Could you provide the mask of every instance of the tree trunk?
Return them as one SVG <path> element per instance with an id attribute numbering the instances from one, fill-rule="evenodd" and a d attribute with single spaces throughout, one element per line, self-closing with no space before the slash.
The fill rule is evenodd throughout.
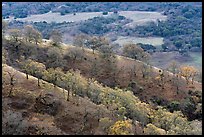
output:
<path id="1" fill-rule="evenodd" d="M 85 50 L 83 46 L 82 47 L 83 54 L 85 51 Z"/>
<path id="2" fill-rule="evenodd" d="M 187 77 L 186 80 L 187 86 L 189 83 L 189 79 Z"/>
<path id="3" fill-rule="evenodd" d="M 78 107 L 79 105 L 79 96 L 76 96 L 77 101 L 76 104 Z"/>
<path id="4" fill-rule="evenodd" d="M 28 79 L 28 74 L 26 72 L 26 79 Z"/>
<path id="5" fill-rule="evenodd" d="M 145 74 L 143 74 L 143 78 L 145 78 Z"/>
<path id="6" fill-rule="evenodd" d="M 73 60 L 73 64 L 75 64 L 75 63 L 77 56 L 74 56 Z"/>
<path id="7" fill-rule="evenodd" d="M 192 84 L 194 84 L 194 77 L 192 77 Z"/>
<path id="8" fill-rule="evenodd" d="M 38 85 L 40 88 L 40 79 L 38 77 Z"/>
<path id="9" fill-rule="evenodd" d="M 72 89 L 72 96 L 74 96 L 74 93 Z"/>
<path id="10" fill-rule="evenodd" d="M 68 92 L 67 101 L 69 101 L 70 90 L 68 88 Z"/>
<path id="11" fill-rule="evenodd" d="M 13 84 L 10 89 L 8 97 L 11 97 L 13 88 Z"/>
<path id="12" fill-rule="evenodd" d="M 178 95 L 179 93 L 179 86 L 178 85 L 176 86 L 177 90 L 178 91 L 176 91 Z"/>

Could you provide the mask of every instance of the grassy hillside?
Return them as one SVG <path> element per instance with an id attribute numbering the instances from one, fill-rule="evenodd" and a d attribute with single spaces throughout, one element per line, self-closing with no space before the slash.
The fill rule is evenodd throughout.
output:
<path id="1" fill-rule="evenodd" d="M 138 85 L 136 86 L 140 87 L 139 86 L 143 88 L 143 91 L 138 96 L 145 100 L 142 101 L 146 101 L 150 99 L 154 96 L 160 96 L 162 99 L 170 101 L 176 100 L 179 101 L 183 101 L 180 99 L 184 99 L 187 95 L 188 90 L 201 90 L 202 86 L 201 83 L 195 82 L 195 85 L 189 85 L 191 86 L 186 85 L 184 78 L 179 79 L 180 92 L 182 92 L 180 94 L 176 94 L 176 88 L 172 81 L 175 76 L 172 76 L 172 73 L 167 71 L 165 72 L 166 84 L 164 89 L 159 88 L 160 86 L 160 81 L 159 81 L 155 79 L 159 74 L 159 68 L 152 66 L 150 66 L 150 76 L 147 78 L 142 78 L 142 73 L 143 65 L 144 63 L 140 61 L 125 57 L 116 55 L 117 61 L 117 66 L 118 70 L 117 77 L 117 86 L 121 88 L 128 88 L 128 87 L 132 80 L 130 74 L 131 69 L 133 69 L 134 65 L 136 66 L 135 70 L 137 74 L 137 76 L 133 78 Z M 85 47 L 85 52 L 83 56 L 87 58 L 87 60 L 82 60 L 78 59 L 73 63 L 72 61 L 68 60 L 67 61 L 68 64 L 65 66 L 65 70 L 73 69 L 75 70 L 77 69 L 81 71 L 81 74 L 89 78 L 93 77 L 100 82 L 103 83 L 108 86 L 111 86 L 111 83 L 107 83 L 110 78 L 111 77 L 99 77 L 91 75 L 91 70 L 92 62 L 94 62 L 94 57 L 97 58 L 99 54 L 96 50 L 96 54 L 93 54 L 91 50 L 86 48 Z M 75 47 L 71 45 L 63 44 L 63 48 L 62 53 L 63 51 L 65 55 L 67 50 L 71 48 L 75 48 Z"/>
<path id="2" fill-rule="evenodd" d="M 161 46 L 163 43 L 163 38 L 161 37 L 147 37 L 143 38 L 139 37 L 127 37 L 119 36 L 116 41 L 113 42 L 120 44 L 118 45 L 124 45 L 128 43 L 135 43 L 135 44 L 139 43 L 146 44 L 150 44 L 154 46 Z"/>
<path id="3" fill-rule="evenodd" d="M 183 56 L 177 52 L 165 52 L 163 53 L 153 53 L 152 57 L 151 62 L 154 66 L 157 66 L 161 68 L 167 68 L 169 64 L 172 60 L 176 60 L 179 64 L 180 65 L 190 65 L 195 66 L 198 70 L 202 71 L 202 53 L 200 52 L 191 52 L 187 53 L 190 55 L 186 56 Z"/>
<path id="4" fill-rule="evenodd" d="M 85 53 L 81 51 L 82 49 L 74 47 L 70 45 L 62 44 L 61 48 L 57 48 L 50 45 L 48 41 L 37 46 L 39 48 L 35 49 L 36 45 L 30 45 L 30 49 L 36 50 L 35 53 L 37 56 L 33 58 L 38 58 L 39 62 L 44 63 L 48 68 L 51 57 L 47 56 L 49 51 L 55 50 L 59 51 L 62 56 L 64 56 L 64 59 L 59 59 L 53 64 L 57 67 L 61 67 L 64 72 L 65 72 L 71 69 L 76 70 L 80 70 L 81 75 L 85 76 L 87 78 L 93 78 L 101 83 L 106 86 L 114 87 L 118 87 L 124 89 L 128 89 L 130 90 L 143 101 L 147 103 L 155 103 L 155 105 L 161 105 L 168 106 L 173 101 L 177 101 L 183 104 L 190 96 L 189 91 L 201 91 L 202 86 L 201 83 L 195 82 L 189 85 L 186 84 L 186 80 L 182 77 L 178 78 L 167 71 L 164 71 L 164 80 L 163 86 L 161 80 L 156 78 L 159 76 L 159 69 L 153 66 L 149 66 L 141 61 L 135 60 L 125 57 L 120 56 L 116 56 L 116 71 L 112 74 L 110 70 L 108 72 L 105 68 L 109 67 L 105 62 L 100 63 L 101 60 L 97 51 L 96 51 L 94 55 L 90 49 L 85 49 Z M 7 42 L 2 45 L 7 45 L 8 50 L 14 50 L 12 44 Z M 15 54 L 9 54 L 10 58 L 14 58 Z M 102 69 L 99 69 L 94 67 L 99 61 L 98 67 Z M 26 42 L 21 47 L 26 46 Z M 15 64 L 19 67 L 19 63 Z M 12 61 L 16 62 L 15 60 L 11 59 Z M 135 71 L 136 75 L 133 75 Z M 156 102 L 159 100 L 160 103 Z M 9 63 L 12 65 L 14 63 Z M 57 60 L 56 58 L 53 60 Z M 95 72 L 95 74 L 92 73 Z"/>
<path id="5" fill-rule="evenodd" d="M 129 91 L 123 91 L 119 89 L 112 89 L 102 86 L 96 82 L 94 82 L 92 88 L 96 86 L 99 93 L 98 99 L 101 100 L 103 105 L 95 105 L 88 100 L 88 98 L 93 101 L 93 95 L 82 98 L 75 95 L 70 98 L 70 101 L 65 101 L 65 95 L 66 91 L 59 88 L 55 87 L 44 81 L 41 82 L 44 84 L 39 87 L 37 85 L 37 79 L 31 76 L 27 80 L 25 74 L 24 74 L 4 64 L 3 70 L 4 76 L 4 87 L 2 92 L 3 106 L 3 134 L 35 134 L 39 135 L 54 134 L 103 134 L 158 134 L 201 134 L 200 127 L 192 126 L 196 124 L 200 125 L 201 124 L 197 121 L 188 122 L 186 118 L 179 112 L 171 113 L 161 108 L 155 110 L 149 105 L 142 102 Z M 118 129 L 113 125 L 115 120 L 120 120 L 114 123 L 124 120 L 124 113 L 128 118 L 132 118 L 128 122 L 131 126 L 124 125 L 125 129 Z M 8 72 L 15 74 L 15 84 L 11 96 L 8 96 L 10 77 L 5 73 Z M 83 83 L 87 81 L 81 76 L 77 76 L 77 73 L 72 76 L 75 78 L 80 78 L 80 82 L 74 83 L 79 86 L 84 79 Z M 163 127 L 162 122 L 164 121 L 168 123 L 168 127 Z M 76 88 L 74 90 L 77 95 L 79 93 Z M 94 91 L 87 90 L 92 94 L 95 92 Z M 138 120 L 140 123 L 135 122 L 134 120 Z M 87 87 L 83 84 L 83 89 Z M 125 111 L 120 110 L 124 107 Z M 180 127 L 181 122 L 184 124 Z M 108 128 L 108 130 L 104 130 L 104 128 Z M 106 118 L 108 121 L 104 121 Z M 177 120 L 180 120 L 179 124 Z M 168 117 L 168 122 L 166 120 Z M 149 122 L 152 121 L 152 124 Z"/>
<path id="6" fill-rule="evenodd" d="M 202 135 L 202 129 L 202 57 L 201 53 L 202 43 L 201 39 L 202 7 L 201 2 L 155 2 L 86 2 L 2 2 L 2 114 L 2 135 Z"/>
<path id="7" fill-rule="evenodd" d="M 3 108 L 2 106 L 3 114 L 3 122 L 2 126 L 3 130 L 3 134 L 26 134 L 41 135 L 46 134 L 50 135 L 63 134 L 69 135 L 70 134 L 106 134 L 99 127 L 99 123 L 98 119 L 105 117 L 115 120 L 117 120 L 112 116 L 110 111 L 106 109 L 106 107 L 92 103 L 88 98 L 83 98 L 78 96 L 71 96 L 70 101 L 66 101 L 67 95 L 67 91 L 59 87 L 55 87 L 50 83 L 42 81 L 42 86 L 40 87 L 37 86 L 37 78 L 30 76 L 28 80 L 26 79 L 26 75 L 9 66 L 5 65 L 4 64 L 3 71 L 5 83 L 2 92 L 2 96 Z M 9 91 L 10 91 L 9 78 L 10 78 L 7 72 L 15 73 L 15 84 L 14 88 L 12 92 L 12 97 L 8 97 Z M 53 103 L 54 107 L 48 108 L 44 105 L 40 105 L 35 99 L 40 96 L 48 97 L 46 101 Z M 88 114 L 85 129 L 83 126 L 84 116 Z M 22 118 L 23 123 L 19 123 Z M 9 127 L 9 125 L 13 125 L 13 127 Z"/>
<path id="8" fill-rule="evenodd" d="M 113 54 L 111 47 L 104 38 L 100 38 L 97 42 L 97 38 L 92 39 L 94 43 L 88 42 L 91 49 L 69 45 L 59 42 L 37 38 L 27 35 L 16 35 L 21 30 L 9 30 L 10 37 L 2 36 L 3 86 L 3 94 L 2 98 L 5 100 L 3 106 L 3 128 L 4 134 L 114 134 L 118 135 L 123 134 L 155 134 L 159 135 L 168 134 L 201 134 L 200 124 L 202 120 L 202 84 L 192 79 L 193 77 L 182 76 L 181 69 L 179 73 L 173 74 L 166 70 L 162 70 L 141 61 Z M 39 36 L 31 27 L 27 26 L 33 33 Z M 21 125 L 19 120 L 15 121 L 16 117 L 23 121 Z M 100 48 L 96 48 L 93 46 L 102 44 Z M 60 40 L 60 33 L 56 36 Z M 4 64 L 12 66 L 10 67 Z"/>
<path id="9" fill-rule="evenodd" d="M 41 22 L 45 21 L 48 23 L 54 22 L 58 23 L 67 22 L 75 22 L 84 21 L 95 17 L 99 17 L 101 16 L 105 17 L 109 16 L 114 13 L 112 12 L 108 12 L 108 15 L 103 15 L 102 13 L 104 12 L 78 12 L 74 14 L 72 13 L 64 15 L 60 15 L 60 13 L 59 13 L 47 12 L 49 13 L 42 14 L 32 15 L 25 18 L 19 18 L 13 19 L 15 18 L 11 16 L 10 18 L 4 20 L 12 22 L 11 21 L 15 20 L 17 21 L 28 22 Z M 139 25 L 144 24 L 151 21 L 156 22 L 158 18 L 158 20 L 166 20 L 166 16 L 165 16 L 158 12 L 153 12 L 135 11 L 119 11 L 118 14 L 132 20 L 133 21 L 129 24 L 126 25 L 130 26 L 129 25 L 134 27 L 135 25 Z"/>

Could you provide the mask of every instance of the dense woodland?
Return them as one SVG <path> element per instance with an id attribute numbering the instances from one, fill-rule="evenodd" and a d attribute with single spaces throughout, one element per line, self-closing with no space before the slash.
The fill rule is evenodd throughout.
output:
<path id="1" fill-rule="evenodd" d="M 201 2 L 173 2 L 175 3 L 169 2 L 165 2 L 161 3 L 155 2 L 144 2 L 146 3 L 137 2 L 131 3 L 133 2 L 101 2 L 103 3 L 95 2 L 54 2 L 56 3 L 50 2 L 39 2 L 37 7 L 36 3 L 28 2 L 22 2 L 17 4 L 14 2 L 5 2 L 9 4 L 3 8 L 3 17 L 7 18 L 8 16 L 13 15 L 17 18 L 20 16 L 21 18 L 26 17 L 31 14 L 39 14 L 46 13 L 50 11 L 55 12 L 59 12 L 62 14 L 72 13 L 77 12 L 96 12 L 100 11 L 109 12 L 113 11 L 112 12 L 120 10 L 125 10 L 136 11 L 134 10 L 143 11 L 162 11 L 169 10 L 173 8 L 179 8 L 179 6 L 190 6 L 192 5 L 197 7 L 201 7 Z M 14 10 L 7 10 L 7 8 L 12 9 Z M 59 8 L 56 8 L 60 6 L 61 5 L 63 5 Z M 68 7 L 70 8 L 65 8 Z"/>
<path id="2" fill-rule="evenodd" d="M 24 2 L 16 4 L 17 3 L 10 2 L 5 5 L 2 12 L 2 17 L 6 18 L 9 16 L 13 16 L 17 18 L 23 18 L 33 14 L 41 14 L 46 13 L 50 11 L 55 12 L 60 12 L 62 15 L 72 13 L 76 14 L 78 12 L 96 12 L 101 11 L 105 14 L 109 14 L 106 12 L 114 12 L 116 15 L 108 18 L 101 17 L 97 17 L 80 23 L 58 23 L 34 22 L 32 25 L 41 32 L 44 38 L 49 38 L 49 33 L 53 29 L 58 29 L 62 33 L 69 32 L 73 36 L 82 33 L 90 35 L 102 36 L 107 35 L 111 41 L 114 41 L 116 36 L 119 34 L 122 36 L 138 36 L 142 37 L 151 36 L 159 36 L 164 37 L 164 43 L 162 46 L 163 51 L 178 51 L 183 54 L 184 53 L 188 53 L 188 51 L 202 52 L 202 34 L 201 30 L 202 16 L 202 7 L 201 3 L 197 2 L 176 2 L 172 3 L 164 2 L 160 3 L 154 2 L 147 2 L 143 3 L 137 2 L 105 2 L 101 3 L 95 2 L 73 2 L 65 3 L 61 2 L 57 3 L 42 2 L 37 4 L 30 2 Z M 133 28 L 123 27 L 123 26 L 131 21 L 122 16 L 117 16 L 118 11 L 154 11 L 163 12 L 161 13 L 168 16 L 167 21 L 159 21 L 156 23 L 151 22 L 147 25 L 143 26 L 137 26 Z M 26 23 L 17 21 L 9 24 L 10 26 L 22 28 Z"/>
<path id="3" fill-rule="evenodd" d="M 135 44 L 125 45 L 123 49 L 123 56 L 116 55 L 113 51 L 114 47 L 106 37 L 98 36 L 79 35 L 74 38 L 73 46 L 62 43 L 62 33 L 57 30 L 50 31 L 48 36 L 49 40 L 44 40 L 42 34 L 35 28 L 31 25 L 23 25 L 22 29 L 16 28 L 8 28 L 8 24 L 2 21 L 2 62 L 3 71 L 2 90 L 4 103 L 3 108 L 3 125 L 2 123 L 3 134 L 102 134 L 115 135 L 132 134 L 159 135 L 174 134 L 183 135 L 189 135 L 202 134 L 202 128 L 199 126 L 202 121 L 202 93 L 201 84 L 194 79 L 198 74 L 196 69 L 191 66 L 181 66 L 180 68 L 176 62 L 171 62 L 169 66 L 171 73 L 167 70 L 157 69 L 148 64 L 149 54 L 143 48 Z M 43 116 L 49 119 L 43 128 L 31 122 L 34 118 L 43 119 Z M 77 113 L 71 118 L 76 121 L 70 122 L 70 116 L 72 111 L 67 110 L 75 107 L 79 109 L 85 108 L 83 113 Z M 63 90 L 63 94 L 56 94 L 60 86 Z M 36 77 L 35 84 L 31 84 L 32 76 Z M 20 77 L 20 72 L 23 72 L 24 77 Z M 96 107 L 92 110 L 88 110 L 89 107 Z M 13 67 L 14 70 L 9 69 L 8 65 Z M 29 88 L 36 86 L 34 91 Z M 48 81 L 47 87 L 43 86 Z M 53 124 L 48 122 L 53 119 Z M 24 102 L 22 100 L 30 100 Z M 89 119 L 92 115 L 92 120 Z M 21 100 L 21 103 L 17 102 Z M 104 114 L 102 115 L 102 109 Z M 22 120 L 22 122 L 17 121 Z"/>

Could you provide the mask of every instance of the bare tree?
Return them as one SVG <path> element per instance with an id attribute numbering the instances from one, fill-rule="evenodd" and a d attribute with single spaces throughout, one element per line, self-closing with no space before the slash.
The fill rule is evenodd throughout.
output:
<path id="1" fill-rule="evenodd" d="M 32 35 L 33 31 L 33 26 L 31 25 L 28 25 L 24 26 L 24 33 L 23 33 L 26 40 L 27 41 L 31 42 L 33 39 Z"/>
<path id="2" fill-rule="evenodd" d="M 100 67 L 100 71 L 98 72 L 99 76 L 99 77 L 103 77 L 103 78 L 107 79 L 107 83 L 109 86 L 113 86 L 114 87 L 116 83 L 115 82 L 114 80 L 116 76 L 117 68 L 117 60 L 115 54 L 113 52 L 112 46 L 110 45 L 103 45 L 99 48 L 100 54 L 99 52 Z M 110 79 L 111 77 L 111 81 Z"/>
<path id="3" fill-rule="evenodd" d="M 15 75 L 16 77 L 16 71 L 5 71 L 8 73 L 10 81 L 10 89 L 8 97 L 11 97 L 12 96 L 12 92 L 15 84 L 16 82 Z"/>
<path id="4" fill-rule="evenodd" d="M 62 52 L 59 48 L 55 47 L 51 47 L 53 48 L 49 48 L 47 54 L 46 67 L 49 68 L 53 68 L 62 67 L 64 66 L 64 62 L 62 54 Z"/>
<path id="5" fill-rule="evenodd" d="M 163 90 L 164 88 L 164 86 L 167 81 L 166 79 L 167 75 L 164 73 L 169 73 L 164 70 L 159 69 L 159 73 L 157 77 L 156 76 L 155 80 L 158 80 L 159 84 L 158 82 L 159 87 L 160 85 Z"/>
<path id="6" fill-rule="evenodd" d="M 75 46 L 81 47 L 83 52 L 84 52 L 84 47 L 85 47 L 87 42 L 89 38 L 88 36 L 84 34 L 79 34 L 81 35 L 77 35 L 74 39 L 73 44 Z"/>
<path id="7" fill-rule="evenodd" d="M 39 31 L 35 30 L 33 30 L 33 38 L 36 44 L 36 45 L 42 41 L 42 35 Z"/>
<path id="8" fill-rule="evenodd" d="M 137 75 L 136 70 L 137 72 L 136 68 L 136 64 L 132 65 L 134 66 L 131 66 L 129 73 L 130 78 L 130 82 L 135 80 Z"/>
<path id="9" fill-rule="evenodd" d="M 145 78 L 149 78 L 149 77 L 151 70 L 151 69 L 150 65 L 146 64 L 143 63 L 142 66 L 142 70 L 141 68 L 142 74 L 142 76 L 145 80 Z"/>
<path id="10" fill-rule="evenodd" d="M 104 37 L 92 37 L 87 41 L 86 41 L 85 45 L 87 46 L 85 47 L 91 48 L 93 52 L 94 55 L 94 51 L 99 48 L 103 45 L 109 45 L 109 44 L 108 40 Z"/>
<path id="11" fill-rule="evenodd" d="M 83 51 L 78 48 L 80 47 L 72 47 L 74 48 L 69 48 L 66 54 L 66 56 L 69 56 L 73 61 L 73 65 L 75 62 L 75 61 L 79 59 L 80 59 L 81 61 L 84 56 L 85 55 Z"/>
<path id="12" fill-rule="evenodd" d="M 4 35 L 6 32 L 8 25 L 8 23 L 3 20 L 2 21 L 2 37 L 3 39 Z"/>
<path id="13" fill-rule="evenodd" d="M 100 62 L 98 58 L 97 57 L 93 57 L 95 58 L 91 61 L 91 75 L 93 76 L 97 76 L 97 75 L 100 70 Z"/>
<path id="14" fill-rule="evenodd" d="M 174 61 L 173 61 L 169 64 L 168 69 L 169 70 L 175 75 L 177 72 L 178 74 L 178 62 Z"/>
<path id="15" fill-rule="evenodd" d="M 28 25 L 27 24 L 24 28 L 24 36 L 26 40 L 27 41 L 31 42 L 32 41 L 36 43 L 37 44 L 42 41 L 42 37 L 41 33 L 37 30 L 32 27 L 34 26 Z"/>
<path id="16" fill-rule="evenodd" d="M 62 34 L 57 30 L 53 30 L 50 35 L 50 38 L 53 42 L 54 47 L 55 46 L 59 46 L 59 45 L 62 41 Z"/>

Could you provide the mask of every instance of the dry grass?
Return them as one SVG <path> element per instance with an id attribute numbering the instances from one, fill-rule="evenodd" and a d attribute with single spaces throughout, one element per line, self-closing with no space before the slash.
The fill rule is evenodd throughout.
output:
<path id="1" fill-rule="evenodd" d="M 8 71 L 10 72 L 14 70 L 16 71 L 16 76 L 17 82 L 14 87 L 13 93 L 13 97 L 9 98 L 8 95 L 9 87 L 8 82 L 9 84 L 8 74 L 5 75 L 6 79 L 6 85 L 4 89 L 2 90 L 3 96 L 2 96 L 4 104 L 3 105 L 3 111 L 5 112 L 11 109 L 16 112 L 25 113 L 25 111 L 27 115 L 25 118 L 32 126 L 37 127 L 38 130 L 32 129 L 34 131 L 29 131 L 30 134 L 48 134 L 52 135 L 59 134 L 65 134 L 67 135 L 72 134 L 76 134 L 82 127 L 83 117 L 85 114 L 85 107 L 87 108 L 88 116 L 88 120 L 86 124 L 90 127 L 83 130 L 83 134 L 91 134 L 91 132 L 103 132 L 98 129 L 97 111 L 100 110 L 103 114 L 102 116 L 112 117 L 111 113 L 105 107 L 96 105 L 87 99 L 79 97 L 79 105 L 76 105 L 77 97 L 71 96 L 69 102 L 66 101 L 66 93 L 67 91 L 57 87 L 54 88 L 53 85 L 44 81 L 41 82 L 41 87 L 37 87 L 37 79 L 31 75 L 27 81 L 25 74 L 21 72 L 17 71 L 13 68 L 9 66 L 5 65 L 2 71 Z M 48 92 L 54 95 L 55 98 L 59 99 L 63 106 L 63 108 L 58 112 L 56 116 L 52 116 L 47 114 L 36 113 L 34 110 L 35 98 L 41 94 L 49 93 Z M 15 106 L 25 105 L 28 107 L 17 107 Z M 19 102 L 24 102 L 24 104 L 22 103 Z"/>
<path id="2" fill-rule="evenodd" d="M 198 69 L 202 71 L 202 53 L 200 52 L 189 52 L 189 57 L 186 56 L 186 57 L 182 55 L 177 52 L 155 52 L 157 53 L 153 53 L 152 57 L 151 62 L 152 65 L 157 66 L 163 68 L 167 68 L 170 62 L 174 60 L 178 62 L 179 64 L 177 65 L 190 65 L 194 66 Z"/>
<path id="3" fill-rule="evenodd" d="M 87 20 L 91 18 L 97 17 L 98 16 L 102 16 L 102 12 L 90 12 L 76 13 L 76 15 L 71 14 L 67 14 L 62 16 L 62 15 L 59 14 L 61 13 L 57 13 L 47 12 L 49 13 L 42 14 L 32 15 L 25 18 L 17 18 L 16 20 L 25 22 L 25 21 L 29 22 L 33 21 L 34 22 L 46 21 L 48 23 L 54 22 L 59 23 L 61 23 L 65 21 L 68 22 L 77 22 Z M 14 18 L 9 18 L 11 19 L 7 19 L 10 21 L 14 20 Z"/>
<path id="4" fill-rule="evenodd" d="M 17 18 L 16 20 L 25 22 L 25 21 L 29 22 L 33 21 L 34 22 L 46 21 L 48 23 L 54 22 L 59 23 L 61 23 L 65 21 L 68 22 L 77 22 L 87 20 L 96 17 L 100 16 L 104 16 L 105 17 L 110 15 L 114 13 L 110 11 L 108 15 L 103 15 L 102 12 L 86 12 L 76 13 L 76 15 L 71 14 L 67 14 L 62 16 L 60 13 L 56 13 L 48 12 L 49 13 L 42 14 L 32 15 L 25 18 Z M 125 17 L 133 20 L 133 22 L 129 24 L 127 24 L 128 26 L 137 25 L 142 25 L 146 23 L 147 22 L 154 21 L 154 23 L 157 19 L 162 20 L 166 20 L 167 16 L 165 16 L 158 12 L 153 12 L 135 11 L 121 11 L 120 10 L 119 15 L 125 16 Z M 5 20 L 9 21 L 13 21 L 14 19 L 14 17 L 9 17 L 11 18 L 5 19 Z"/>
<path id="5" fill-rule="evenodd" d="M 134 21 L 125 25 L 129 27 L 134 27 L 136 25 L 143 25 L 147 23 L 148 22 L 156 22 L 158 20 L 165 21 L 167 18 L 167 16 L 160 14 L 162 13 L 157 12 L 153 12 L 139 11 L 123 11 L 119 12 L 120 15 L 125 16 L 125 17 L 133 20 Z"/>
<path id="6" fill-rule="evenodd" d="M 132 59 L 126 57 L 120 56 L 117 55 L 117 64 L 118 70 L 122 70 L 118 73 L 117 80 L 118 87 L 123 88 L 127 88 L 131 80 L 130 77 L 130 71 L 133 66 L 136 65 L 136 70 L 137 77 L 132 78 L 142 87 L 143 87 L 143 91 L 139 94 L 136 96 L 140 97 L 140 99 L 144 101 L 148 101 L 150 99 L 154 96 L 157 96 L 163 98 L 164 100 L 171 101 L 176 100 L 180 102 L 181 101 L 188 96 L 187 94 L 189 89 L 190 90 L 202 90 L 202 84 L 196 81 L 194 85 L 186 85 L 186 81 L 182 76 L 179 81 L 180 86 L 179 90 L 180 90 L 178 95 L 176 92 L 176 88 L 172 81 L 173 81 L 173 77 L 175 77 L 172 73 L 168 72 L 165 75 L 166 83 L 163 90 L 160 85 L 159 87 L 160 81 L 154 79 L 159 75 L 159 71 L 160 69 L 156 67 L 152 67 L 150 77 L 151 78 L 147 79 L 142 78 L 142 74 L 141 70 L 143 69 L 142 66 L 144 63 L 140 61 L 136 61 Z M 91 78 L 93 77 L 90 73 L 91 73 L 90 70 L 91 64 L 93 61 L 94 57 L 98 58 L 98 54 L 97 50 L 93 55 L 92 50 L 85 48 L 85 54 L 87 58 L 87 60 L 76 61 L 75 64 L 71 64 L 73 63 L 67 65 L 68 69 L 72 68 L 80 70 L 82 75 L 86 77 Z M 110 78 L 103 77 L 99 78 L 98 77 L 94 77 L 95 79 L 102 83 L 106 83 L 108 82 Z M 74 47 L 66 44 L 63 46 L 67 46 L 66 48 L 70 47 Z M 70 63 L 70 60 L 66 62 Z"/>
<path id="7" fill-rule="evenodd" d="M 154 46 L 159 46 L 163 44 L 164 42 L 163 43 L 163 38 L 161 37 L 144 37 L 146 38 L 138 37 L 130 37 L 118 36 L 117 40 L 113 42 L 115 43 L 119 43 L 117 44 L 124 45 L 130 43 L 135 43 L 135 44 L 139 43 L 146 44 L 150 44 Z"/>

